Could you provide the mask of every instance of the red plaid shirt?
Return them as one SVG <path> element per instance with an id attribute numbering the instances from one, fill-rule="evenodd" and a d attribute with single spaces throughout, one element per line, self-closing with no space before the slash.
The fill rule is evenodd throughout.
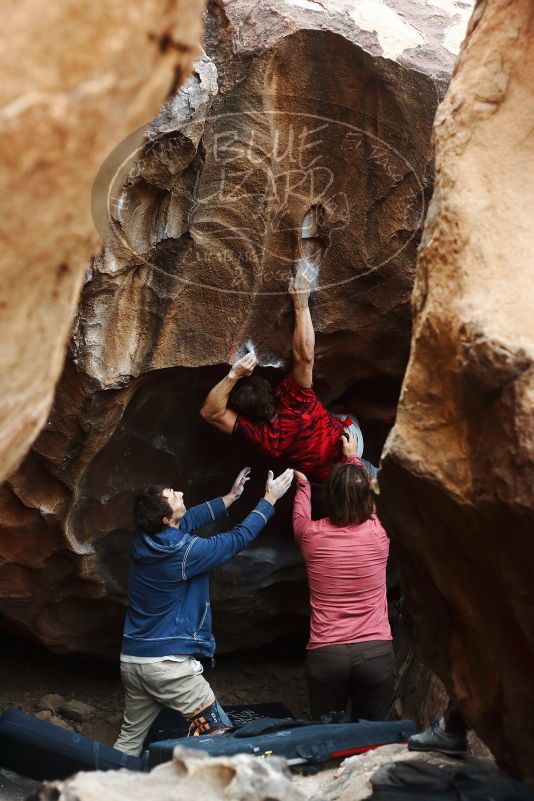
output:
<path id="1" fill-rule="evenodd" d="M 302 471 L 310 480 L 321 483 L 326 479 L 333 465 L 343 460 L 340 438 L 346 426 L 350 425 L 352 421 L 348 418 L 344 421 L 331 415 L 318 399 L 313 389 L 299 386 L 291 374 L 283 379 L 275 392 L 278 408 L 277 415 L 269 422 L 254 422 L 240 415 L 237 418 L 233 433 L 244 438 L 253 443 L 266 453 L 282 460 L 288 465 Z"/>

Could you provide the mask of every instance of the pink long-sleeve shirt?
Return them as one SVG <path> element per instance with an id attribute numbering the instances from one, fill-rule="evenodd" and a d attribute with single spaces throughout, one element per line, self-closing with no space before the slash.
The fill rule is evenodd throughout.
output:
<path id="1" fill-rule="evenodd" d="M 389 538 L 375 514 L 366 522 L 343 527 L 336 526 L 327 519 L 311 520 L 311 488 L 309 483 L 299 483 L 296 490 L 293 512 L 294 532 L 305 562 L 310 592 L 311 614 L 310 638 L 306 648 L 311 649 L 334 644 L 392 639 L 388 618 L 386 591 L 386 567 L 389 551 Z M 350 461 L 361 463 L 355 456 Z"/>

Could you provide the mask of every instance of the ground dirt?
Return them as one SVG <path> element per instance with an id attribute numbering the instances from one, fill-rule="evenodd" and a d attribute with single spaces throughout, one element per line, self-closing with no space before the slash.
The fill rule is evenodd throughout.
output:
<path id="1" fill-rule="evenodd" d="M 6 638 L 0 663 L 0 712 L 9 707 L 14 707 L 35 715 L 42 707 L 39 702 L 46 694 L 59 694 L 68 699 L 74 698 L 95 708 L 95 713 L 85 722 L 64 721 L 76 731 L 110 745 L 114 743 L 119 731 L 122 716 L 124 696 L 119 673 L 119 663 L 100 662 L 90 659 L 78 659 L 54 654 L 32 643 Z M 287 706 L 295 717 L 308 717 L 309 711 L 305 678 L 303 653 L 285 655 L 285 648 L 276 645 L 271 648 L 217 657 L 215 668 L 205 667 L 205 675 L 223 705 L 279 701 Z"/>
<path id="2" fill-rule="evenodd" d="M 48 695 L 61 695 L 65 701 L 74 699 L 93 708 L 87 720 L 81 722 L 68 719 L 63 715 L 53 721 L 112 746 L 120 729 L 124 698 L 118 662 L 101 662 L 86 658 L 75 658 L 54 654 L 31 642 L 6 638 L 3 642 L 2 656 L 0 660 L 0 712 L 12 706 L 35 716 L 43 709 L 42 699 Z M 280 642 L 266 649 L 217 656 L 215 669 L 206 665 L 205 674 L 223 705 L 269 702 L 281 702 L 298 718 L 309 716 L 304 663 L 304 643 L 296 640 Z M 323 791 L 338 775 L 339 761 L 334 761 L 315 775 L 295 774 L 294 782 L 309 799 Z M 23 801 L 39 784 L 0 769 L 0 801 Z M 485 746 L 473 736 L 470 740 L 470 753 L 490 757 Z"/>

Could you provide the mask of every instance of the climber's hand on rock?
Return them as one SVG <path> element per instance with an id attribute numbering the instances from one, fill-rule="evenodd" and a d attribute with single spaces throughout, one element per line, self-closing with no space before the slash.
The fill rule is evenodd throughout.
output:
<path id="1" fill-rule="evenodd" d="M 357 456 L 357 443 L 355 438 L 347 430 L 342 434 L 341 439 L 343 451 L 343 455 L 346 457 Z"/>
<path id="2" fill-rule="evenodd" d="M 274 479 L 273 471 L 269 471 L 266 486 L 265 494 L 264 498 L 273 505 L 284 495 L 292 484 L 294 472 L 292 469 L 286 469 L 281 475 Z"/>
<path id="3" fill-rule="evenodd" d="M 253 353 L 248 353 L 233 364 L 229 374 L 229 378 L 238 380 L 251 375 L 257 363 L 257 359 Z"/>
<path id="4" fill-rule="evenodd" d="M 242 495 L 246 482 L 250 480 L 251 468 L 247 466 L 240 471 L 234 482 L 229 494 L 233 497 L 233 500 L 236 500 Z"/>
<path id="5" fill-rule="evenodd" d="M 308 480 L 305 474 L 300 471 L 296 470 L 294 470 L 294 478 L 298 484 L 300 481 L 301 483 L 305 482 L 309 481 Z"/>
<path id="6" fill-rule="evenodd" d="M 293 300 L 295 307 L 306 307 L 308 304 L 309 296 L 311 292 L 313 283 L 317 274 L 317 269 L 312 263 L 305 259 L 301 259 L 298 264 L 295 276 L 290 278 L 288 287 L 288 291 Z"/>

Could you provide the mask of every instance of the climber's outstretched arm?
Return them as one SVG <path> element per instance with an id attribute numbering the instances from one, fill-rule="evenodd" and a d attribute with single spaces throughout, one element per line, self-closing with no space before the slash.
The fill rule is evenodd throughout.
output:
<path id="1" fill-rule="evenodd" d="M 232 434 L 237 417 L 237 413 L 228 407 L 228 398 L 232 389 L 239 380 L 251 374 L 257 363 L 256 357 L 249 353 L 234 364 L 229 372 L 210 392 L 206 398 L 200 412 L 202 418 L 225 433 Z"/>
<path id="2" fill-rule="evenodd" d="M 295 317 L 295 324 L 292 343 L 293 363 L 292 373 L 295 380 L 300 386 L 307 388 L 311 387 L 313 382 L 315 335 L 308 303 L 313 279 L 313 275 L 310 270 L 299 268 L 295 277 L 290 279 L 289 286 L 289 292 L 293 301 Z"/>

